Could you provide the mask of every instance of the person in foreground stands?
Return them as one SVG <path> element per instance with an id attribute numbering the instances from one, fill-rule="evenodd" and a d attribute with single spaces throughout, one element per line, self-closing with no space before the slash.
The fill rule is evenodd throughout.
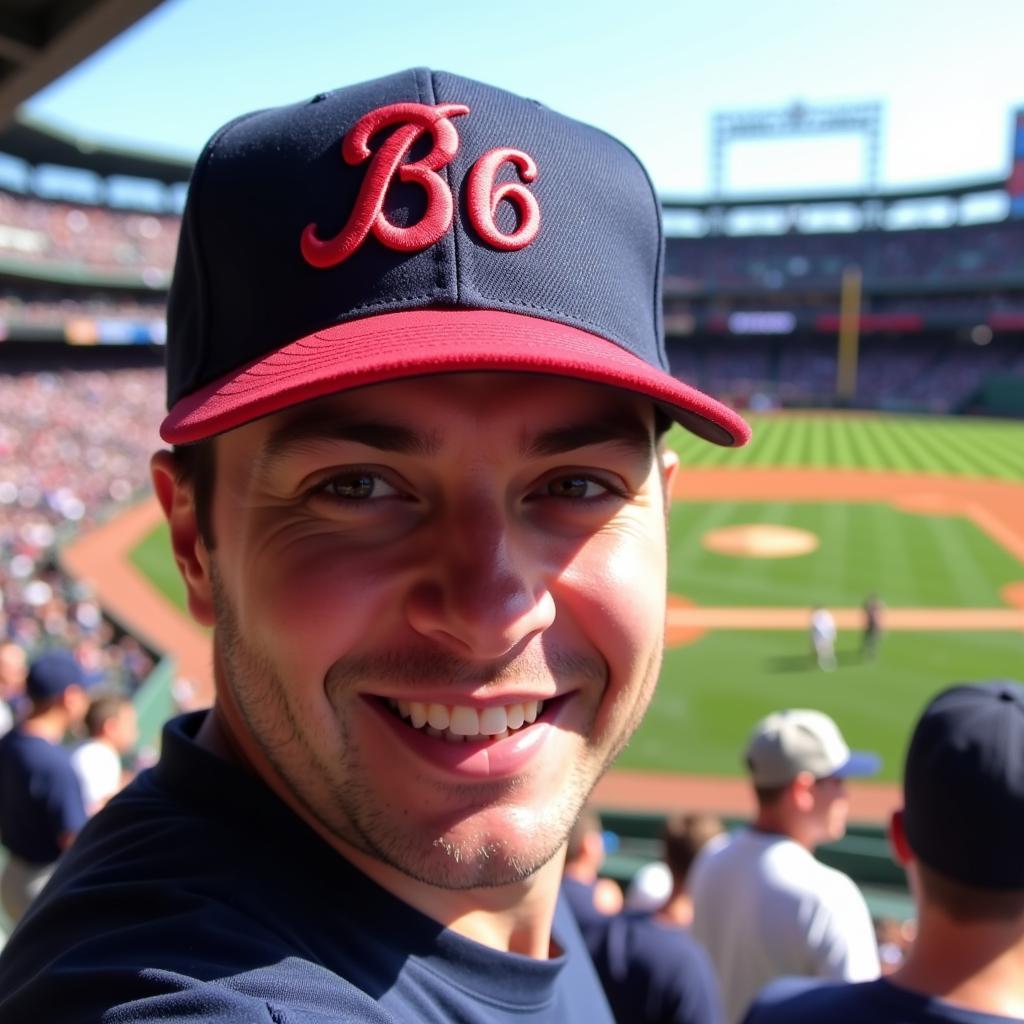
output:
<path id="1" fill-rule="evenodd" d="M 750 433 L 739 416 L 669 375 L 662 341 L 660 207 L 643 168 L 618 141 L 532 102 L 458 76 L 416 69 L 233 120 L 207 144 L 192 177 L 169 304 L 167 441 L 177 447 L 154 456 L 153 474 L 193 616 L 214 628 L 215 708 L 173 720 L 164 731 L 161 759 L 95 816 L 0 959 L 0 1021 L 94 1021 L 437 1021 L 607 1022 L 608 1009 L 577 929 L 558 896 L 566 839 L 593 786 L 642 718 L 660 670 L 665 618 L 667 508 L 675 460 L 660 440 L 671 419 L 722 445 L 742 444 Z"/>
<path id="2" fill-rule="evenodd" d="M 88 738 L 74 749 L 71 755 L 72 764 L 79 779 L 88 815 L 93 815 L 130 780 L 122 761 L 135 747 L 138 741 L 138 722 L 135 707 L 131 699 L 119 694 L 104 694 L 93 698 L 85 715 L 84 722 Z"/>
<path id="3" fill-rule="evenodd" d="M 917 934 L 903 964 L 885 979 L 857 985 L 829 985 L 803 992 L 805 985 L 788 979 L 769 986 L 753 1006 L 747 1024 L 804 1024 L 826 1020 L 832 1024 L 860 1024 L 865 1020 L 882 1024 L 988 1024 L 1024 1020 L 1024 684 L 1006 681 L 954 686 L 932 700 L 918 721 L 908 749 L 904 777 L 904 808 L 893 815 L 889 833 L 895 854 L 906 869 L 918 916 Z"/>
<path id="4" fill-rule="evenodd" d="M 42 653 L 29 667 L 24 688 L 29 707 L 24 719 L 0 739 L 0 841 L 9 854 L 0 879 L 0 900 L 9 919 L 17 924 L 51 876 L 59 859 L 73 841 L 87 819 L 80 783 L 72 765 L 70 752 L 62 745 L 66 734 L 81 725 L 88 704 L 82 669 L 71 653 L 60 649 Z"/>
<path id="5" fill-rule="evenodd" d="M 611 915 L 596 910 L 591 889 L 567 873 L 562 883 L 565 896 L 575 916 L 616 1020 L 622 1024 L 721 1024 L 724 1020 L 717 982 L 706 952 L 678 923 L 679 915 L 685 912 L 685 877 L 698 844 L 711 835 L 708 816 L 680 816 L 669 819 L 663 837 L 668 860 L 681 874 L 678 886 L 670 886 L 671 899 L 660 915 L 627 911 Z M 584 813 L 573 832 L 580 839 L 587 828 L 600 827 L 595 815 Z"/>
<path id="6" fill-rule="evenodd" d="M 880 764 L 875 754 L 851 753 L 834 721 L 820 711 L 793 709 L 771 714 L 755 726 L 745 752 L 758 807 L 753 825 L 739 830 L 698 860 L 692 871 L 691 889 L 694 908 L 693 936 L 707 948 L 719 979 L 729 1022 L 739 1022 L 757 992 L 773 978 L 789 974 L 863 981 L 879 976 L 879 961 L 871 918 L 863 897 L 850 877 L 817 861 L 812 853 L 818 845 L 839 840 L 846 832 L 848 808 L 844 779 L 876 772 Z"/>
<path id="7" fill-rule="evenodd" d="M 585 807 L 577 819 L 568 837 L 564 869 L 561 887 L 572 912 L 584 934 L 588 921 L 595 920 L 600 922 L 609 915 L 620 912 L 623 903 L 622 890 L 613 879 L 601 877 L 599 873 L 605 858 L 605 841 L 600 817 L 591 807 Z"/>

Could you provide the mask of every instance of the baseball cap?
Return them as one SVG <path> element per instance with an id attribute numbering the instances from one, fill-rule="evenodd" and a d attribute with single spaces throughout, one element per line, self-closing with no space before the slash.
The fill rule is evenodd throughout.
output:
<path id="1" fill-rule="evenodd" d="M 671 870 L 664 862 L 654 861 L 646 864 L 639 868 L 630 881 L 624 895 L 624 909 L 631 912 L 646 913 L 654 913 L 661 909 L 667 902 L 672 893 L 673 881 Z"/>
<path id="2" fill-rule="evenodd" d="M 907 840 L 917 859 L 952 879 L 984 889 L 1024 889 L 1024 685 L 1016 681 L 998 680 L 952 686 L 929 702 L 915 728 L 908 748 L 904 776 L 904 823 Z"/>
<path id="3" fill-rule="evenodd" d="M 26 678 L 25 689 L 27 696 L 34 701 L 47 700 L 58 696 L 72 685 L 85 686 L 85 675 L 80 665 L 70 652 L 63 650 L 52 650 L 39 655 L 31 664 Z"/>
<path id="4" fill-rule="evenodd" d="M 723 446 L 739 446 L 749 439 L 750 429 L 735 411 L 671 375 L 664 345 L 661 288 L 664 252 L 659 205 L 647 174 L 633 153 L 609 135 L 511 93 L 452 74 L 420 68 L 314 96 L 311 100 L 241 116 L 215 134 L 201 153 L 190 182 L 168 308 L 167 364 L 168 410 L 160 435 L 175 445 L 197 441 L 299 403 L 349 388 L 426 374 L 488 370 L 543 373 L 609 385 L 646 395 L 691 432 Z"/>
<path id="5" fill-rule="evenodd" d="M 786 785 L 802 772 L 810 772 L 816 779 L 837 776 L 844 778 L 869 776 L 877 773 L 881 764 L 880 756 L 870 752 L 851 752 L 834 721 L 823 712 L 807 709 L 787 709 L 772 714 L 761 720 L 752 731 L 746 751 L 745 758 L 754 783 L 757 787 L 770 788 Z"/>

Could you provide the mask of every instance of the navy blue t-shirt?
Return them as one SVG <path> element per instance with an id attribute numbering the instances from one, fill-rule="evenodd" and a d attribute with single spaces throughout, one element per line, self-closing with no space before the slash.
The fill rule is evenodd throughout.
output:
<path id="1" fill-rule="evenodd" d="M 708 954 L 684 929 L 661 923 L 647 914 L 625 913 L 608 916 L 599 912 L 593 905 L 593 887 L 567 877 L 562 882 L 563 892 L 578 922 L 616 1020 L 622 1024 L 723 1024 L 725 1018 L 715 973 Z"/>
<path id="2" fill-rule="evenodd" d="M 745 1019 L 744 1024 L 869 1024 L 1008 1024 L 1019 1019 L 989 1014 L 958 1007 L 937 998 L 916 993 L 893 984 L 884 979 L 860 983 L 824 982 L 805 979 L 785 978 L 769 984 L 755 1000 Z"/>
<path id="3" fill-rule="evenodd" d="M 40 737 L 29 735 L 17 727 L 0 737 L 0 844 L 25 861 L 42 866 L 55 862 L 62 853 L 61 836 L 78 833 L 87 819 L 79 779 L 73 768 L 69 751 Z"/>
<path id="4" fill-rule="evenodd" d="M 203 713 L 178 718 L 165 727 L 162 758 L 90 821 L 0 955 L 0 1019 L 6 1024 L 38 1024 L 43 1007 L 47 1024 L 136 1024 L 153 1021 L 183 1024 L 325 1024 L 340 1021 L 403 1022 L 523 1022 L 610 1024 L 611 1016 L 571 913 L 560 903 L 553 932 L 562 955 L 545 961 L 499 952 L 457 935 L 389 894 L 355 869 L 254 778 L 194 744 Z"/>

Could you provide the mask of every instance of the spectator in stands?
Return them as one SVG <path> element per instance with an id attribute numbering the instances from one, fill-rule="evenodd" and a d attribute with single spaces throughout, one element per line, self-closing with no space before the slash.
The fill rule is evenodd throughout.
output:
<path id="1" fill-rule="evenodd" d="M 18 645 L 9 641 L 0 641 L 0 735 L 7 733 L 22 716 L 25 700 L 25 682 L 27 674 L 27 658 L 23 649 Z"/>
<path id="2" fill-rule="evenodd" d="M 664 862 L 654 862 L 646 868 L 662 868 L 670 872 L 670 880 L 657 902 L 640 911 L 629 911 L 601 919 L 593 918 L 581 928 L 616 1019 L 621 1024 L 723 1024 L 724 1013 L 713 968 L 705 950 L 687 932 L 690 908 L 686 880 L 695 856 L 704 844 L 722 832 L 721 822 L 711 815 L 678 815 L 669 818 L 662 832 Z"/>
<path id="3" fill-rule="evenodd" d="M 849 809 L 844 779 L 877 772 L 878 757 L 850 751 L 833 719 L 816 710 L 785 710 L 769 715 L 755 726 L 744 755 L 759 806 L 753 824 L 734 833 L 694 865 L 691 886 L 694 911 L 693 934 L 707 949 L 720 979 L 728 1021 L 738 1022 L 761 987 L 775 977 L 792 974 L 853 980 L 876 978 L 880 970 L 872 921 L 863 896 L 849 877 L 817 861 L 812 853 L 819 844 L 839 840 L 845 833 Z"/>
<path id="4" fill-rule="evenodd" d="M 672 899 L 673 886 L 668 887 L 654 908 L 665 911 L 652 916 L 649 911 L 604 912 L 596 905 L 594 881 L 603 856 L 600 821 L 591 810 L 580 816 L 571 836 L 562 887 L 592 957 L 615 1020 L 624 1024 L 722 1024 L 723 1017 L 717 982 L 707 954 L 679 925 L 680 902 Z M 663 831 L 663 841 L 674 850 L 665 854 L 685 873 L 690 863 L 682 848 L 692 846 L 712 830 L 695 824 L 696 816 L 672 818 Z"/>
<path id="5" fill-rule="evenodd" d="M 0 842 L 7 849 L 8 859 L 0 879 L 0 900 L 11 922 L 17 922 L 46 883 L 62 853 L 68 848 L 87 818 L 78 778 L 71 764 L 70 753 L 61 745 L 66 734 L 81 724 L 87 705 L 81 668 L 67 651 L 53 650 L 42 655 L 32 663 L 25 683 L 30 709 L 25 719 L 0 739 Z"/>
<path id="6" fill-rule="evenodd" d="M 918 930 L 904 963 L 890 976 L 870 983 L 807 986 L 806 982 L 780 981 L 768 987 L 753 1006 L 747 1024 L 861 1024 L 865 1022 L 990 1024 L 1024 1020 L 1024 684 L 1003 681 L 952 687 L 930 702 L 917 724 L 909 746 L 904 772 L 904 808 L 893 816 L 890 834 L 895 853 L 907 871 L 918 914 Z"/>
<path id="7" fill-rule="evenodd" d="M 690 871 L 697 854 L 707 845 L 724 836 L 724 828 L 718 816 L 707 814 L 677 814 L 667 818 L 661 833 L 663 860 L 648 863 L 637 871 L 627 886 L 624 904 L 626 910 L 638 913 L 657 914 L 664 923 L 688 928 L 692 922 L 692 903 L 688 882 Z"/>
<path id="8" fill-rule="evenodd" d="M 668 900 L 672 891 L 672 872 L 663 861 L 657 860 L 643 865 L 636 871 L 626 887 L 623 908 L 627 911 L 640 914 L 653 914 L 660 910 Z"/>
<path id="9" fill-rule="evenodd" d="M 605 858 L 605 839 L 599 815 L 591 808 L 585 806 L 570 834 L 567 847 L 562 889 L 581 927 L 595 914 L 601 917 L 616 913 L 622 909 L 623 900 L 621 888 L 611 879 L 600 877 L 599 873 Z"/>
<path id="10" fill-rule="evenodd" d="M 87 812 L 92 817 L 103 805 L 131 779 L 124 767 L 124 760 L 134 748 L 138 740 L 138 726 L 135 708 L 129 697 L 109 694 L 93 697 L 85 716 L 85 727 L 89 737 L 72 752 L 72 763 L 80 781 Z"/>
<path id="11" fill-rule="evenodd" d="M 809 626 L 809 635 L 813 654 L 819 668 L 825 671 L 832 671 L 837 667 L 835 648 L 837 632 L 835 621 L 831 613 L 825 608 L 819 605 L 812 609 Z"/>
<path id="12" fill-rule="evenodd" d="M 665 862 L 671 874 L 672 886 L 667 899 L 656 915 L 660 921 L 680 927 L 690 927 L 693 920 L 693 902 L 690 890 L 690 874 L 699 854 L 708 855 L 724 842 L 724 827 L 720 818 L 715 815 L 690 813 L 670 816 L 666 821 L 662 835 Z"/>

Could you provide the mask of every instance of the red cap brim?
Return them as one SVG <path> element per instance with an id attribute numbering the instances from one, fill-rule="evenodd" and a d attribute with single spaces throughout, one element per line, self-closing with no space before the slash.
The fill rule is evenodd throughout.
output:
<path id="1" fill-rule="evenodd" d="M 352 388 L 415 376 L 464 371 L 502 371 L 542 373 L 609 385 L 645 395 L 664 407 L 668 414 L 693 433 L 721 446 L 741 446 L 749 440 L 750 428 L 739 414 L 613 343 L 572 326 L 515 313 L 489 311 L 432 309 L 384 314 L 344 323 L 315 333 L 249 363 L 176 402 L 161 425 L 161 438 L 172 445 L 196 442 L 305 401 Z"/>

